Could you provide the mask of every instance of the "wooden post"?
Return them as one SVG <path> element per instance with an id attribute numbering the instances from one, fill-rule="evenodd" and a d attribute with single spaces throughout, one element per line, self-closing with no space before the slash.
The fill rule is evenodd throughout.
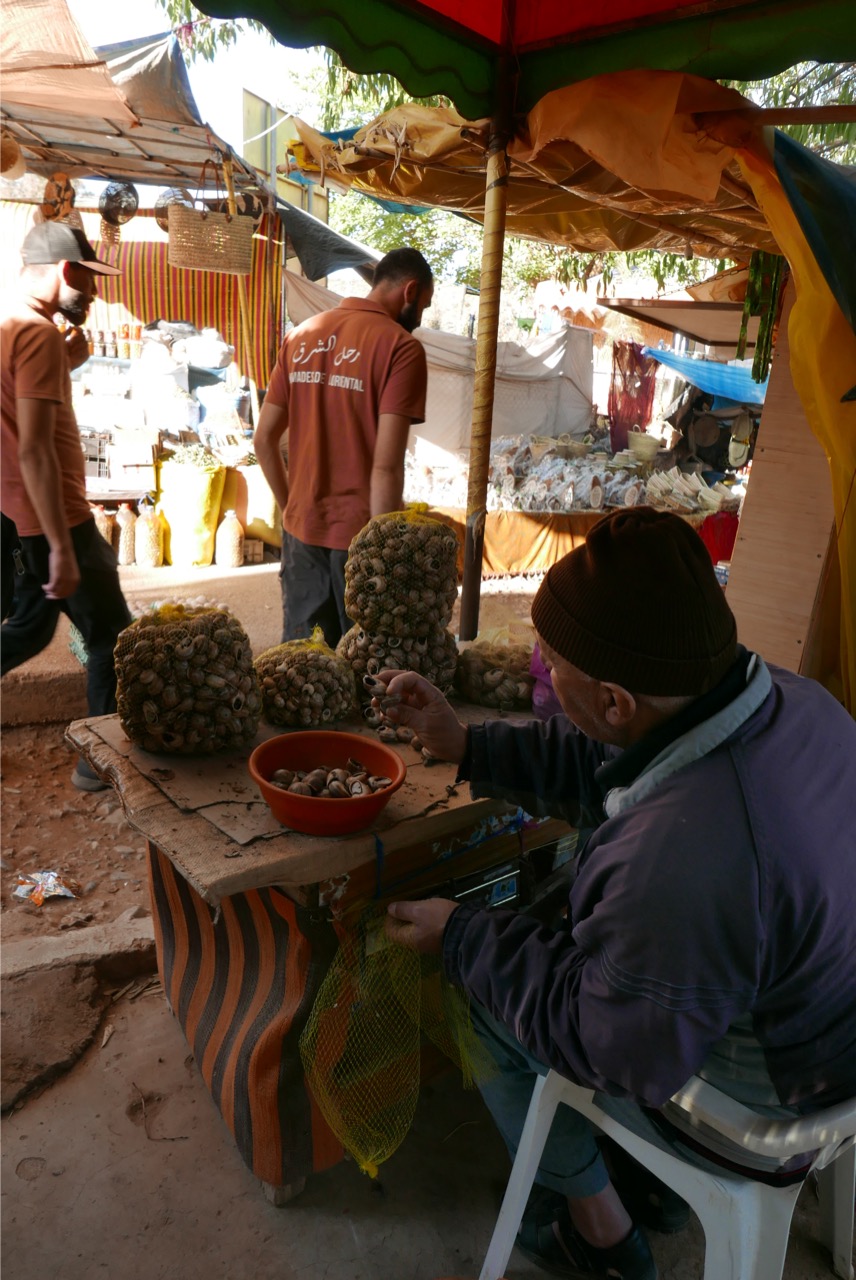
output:
<path id="1" fill-rule="evenodd" d="M 240 323 L 239 342 L 239 350 L 243 347 L 243 352 L 249 384 L 254 427 L 258 424 L 259 414 L 258 392 L 255 377 L 249 309 L 245 278 L 240 273 L 237 277 L 239 301 L 239 319 Z M 223 161 L 223 170 L 227 193 L 228 210 L 233 217 L 237 216 L 233 177 L 233 164 L 231 159 L 227 157 Z"/>
<path id="2" fill-rule="evenodd" d="M 494 114 L 488 147 L 484 228 L 470 449 L 463 577 L 460 618 L 460 640 L 472 640 L 477 635 L 489 471 L 502 267 L 507 200 L 508 167 L 506 147 L 510 132 L 509 107 Z M 510 86 L 507 80 L 502 87 L 505 100 L 510 105 Z"/>

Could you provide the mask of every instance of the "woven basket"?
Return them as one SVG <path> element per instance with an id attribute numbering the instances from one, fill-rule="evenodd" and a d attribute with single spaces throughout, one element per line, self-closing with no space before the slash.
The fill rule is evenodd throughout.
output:
<path id="1" fill-rule="evenodd" d="M 170 267 L 233 274 L 250 274 L 252 267 L 252 250 L 253 224 L 251 219 L 186 207 L 180 204 L 170 204 L 168 208 L 168 225 L 169 237 L 168 258 Z"/>

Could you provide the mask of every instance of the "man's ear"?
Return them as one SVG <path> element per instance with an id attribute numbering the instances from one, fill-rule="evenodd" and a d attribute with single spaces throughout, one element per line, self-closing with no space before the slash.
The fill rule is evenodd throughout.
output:
<path id="1" fill-rule="evenodd" d="M 61 260 L 57 265 L 58 271 L 63 281 L 70 286 L 72 285 L 72 281 L 70 277 L 71 273 L 71 269 L 74 264 L 66 260 Z"/>
<path id="2" fill-rule="evenodd" d="M 403 295 L 405 304 L 410 304 L 416 300 L 420 291 L 419 282 L 415 279 L 410 279 L 405 282 Z"/>
<path id="3" fill-rule="evenodd" d="M 638 705 L 634 696 L 622 687 L 616 684 L 601 682 L 601 687 L 603 702 L 602 706 L 604 718 L 612 728 L 622 728 L 633 720 Z"/>

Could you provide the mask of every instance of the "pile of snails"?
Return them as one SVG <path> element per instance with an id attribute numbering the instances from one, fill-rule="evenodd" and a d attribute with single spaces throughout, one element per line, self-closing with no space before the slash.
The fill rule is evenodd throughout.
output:
<path id="1" fill-rule="evenodd" d="M 222 608 L 194 607 L 172 603 L 158 607 L 137 619 L 118 636 L 114 656 L 117 678 L 117 707 L 122 727 L 130 740 L 148 751 L 169 754 L 206 754 L 243 747 L 252 741 L 257 731 L 261 707 L 259 684 L 254 670 L 250 643 L 241 623 Z"/>
<path id="2" fill-rule="evenodd" d="M 291 793 L 322 798 L 343 799 L 361 796 L 382 790 L 390 786 L 392 781 L 389 777 L 371 775 L 358 760 L 349 759 L 346 768 L 329 768 L 322 766 L 310 771 L 282 768 L 275 771 L 269 780 L 274 787 Z"/>
<path id="3" fill-rule="evenodd" d="M 531 707 L 531 696 L 534 679 L 529 673 L 532 649 L 526 644 L 496 644 L 477 641 L 458 655 L 455 685 L 461 696 L 469 702 L 506 711 Z"/>
<path id="4" fill-rule="evenodd" d="M 290 641 L 266 650 L 256 659 L 255 668 L 260 683 L 264 717 L 271 725 L 312 727 L 331 724 L 356 714 L 356 691 L 354 675 L 347 661 L 337 655 L 320 639 Z"/>
<path id="5" fill-rule="evenodd" d="M 338 643 L 336 652 L 348 661 L 359 683 L 365 675 L 373 676 L 385 669 L 410 670 L 424 676 L 444 692 L 450 691 L 455 676 L 458 654 L 454 637 L 446 628 L 433 628 L 426 637 L 372 635 L 358 623 L 346 633 Z"/>

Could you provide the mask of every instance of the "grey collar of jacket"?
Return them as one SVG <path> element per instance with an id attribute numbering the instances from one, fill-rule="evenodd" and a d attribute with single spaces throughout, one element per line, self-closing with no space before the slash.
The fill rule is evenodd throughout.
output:
<path id="1" fill-rule="evenodd" d="M 604 810 L 608 818 L 618 816 L 647 797 L 669 777 L 687 765 L 708 755 L 736 732 L 758 709 L 766 699 L 772 689 L 772 679 L 765 663 L 759 655 L 752 654 L 747 670 L 745 689 L 723 709 L 669 744 L 627 787 L 617 787 L 610 790 L 604 799 Z"/>

